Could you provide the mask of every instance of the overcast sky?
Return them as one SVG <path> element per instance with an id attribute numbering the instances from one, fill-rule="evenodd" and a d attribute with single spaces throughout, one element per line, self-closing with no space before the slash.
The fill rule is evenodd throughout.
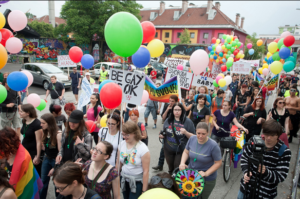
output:
<path id="1" fill-rule="evenodd" d="M 296 10 L 296 8 L 300 8 L 300 1 L 220 1 L 221 6 L 221 10 L 229 17 L 234 21 L 236 17 L 236 13 L 240 13 L 241 17 L 245 17 L 244 28 L 249 35 L 255 32 L 259 35 L 260 34 L 278 34 L 279 32 L 278 26 L 282 26 L 287 25 L 295 26 L 296 24 L 300 25 L 300 10 Z M 11 1 L 0 6 L 0 12 L 4 13 L 6 9 L 16 10 L 20 10 L 26 13 L 30 8 L 29 12 L 39 17 L 44 15 L 48 15 L 48 1 Z M 161 1 L 136 1 L 144 6 L 144 8 L 155 7 L 159 7 Z M 55 15 L 59 17 L 62 5 L 66 2 L 62 1 L 55 1 Z M 167 8 L 171 5 L 176 6 L 181 6 L 183 1 L 165 1 Z M 189 1 L 189 3 L 193 3 L 199 6 L 202 5 L 207 4 L 207 1 Z"/>

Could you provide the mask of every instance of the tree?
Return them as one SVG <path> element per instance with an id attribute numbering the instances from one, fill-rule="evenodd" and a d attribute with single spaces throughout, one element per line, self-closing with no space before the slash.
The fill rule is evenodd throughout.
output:
<path id="1" fill-rule="evenodd" d="M 25 14 L 28 19 L 33 19 L 34 17 L 34 15 L 32 13 L 28 12 L 25 13 Z"/>
<path id="2" fill-rule="evenodd" d="M 247 39 L 251 41 L 252 45 L 252 49 L 254 49 L 254 54 L 252 55 L 250 55 L 248 51 L 250 50 L 246 47 L 247 43 L 244 44 L 245 48 L 245 53 L 244 51 L 245 56 L 244 59 L 246 60 L 250 60 L 261 59 L 264 54 L 266 53 L 266 49 L 264 45 L 258 46 L 257 45 L 257 41 L 260 40 L 256 38 L 257 34 L 255 33 L 253 33 L 252 36 L 248 35 L 247 38 Z"/>
<path id="3" fill-rule="evenodd" d="M 44 22 L 32 21 L 32 22 L 28 24 L 31 27 L 38 33 L 42 36 L 40 37 L 50 38 L 54 38 L 54 29 L 52 25 Z"/>
<path id="4" fill-rule="evenodd" d="M 179 38 L 180 38 L 180 42 L 179 40 L 178 44 L 189 44 L 190 42 L 190 34 L 188 30 L 189 29 L 185 29 L 181 34 Z"/>
<path id="5" fill-rule="evenodd" d="M 61 24 L 57 26 L 54 30 L 54 34 L 55 38 L 56 38 L 66 43 L 70 42 L 71 40 L 68 35 L 71 31 L 67 28 L 66 29 L 66 24 Z"/>
<path id="6" fill-rule="evenodd" d="M 89 44 L 91 53 L 92 39 L 94 34 L 98 35 L 103 42 L 104 39 L 104 30 L 105 24 L 109 17 L 116 13 L 121 11 L 125 11 L 134 14 L 140 21 L 141 17 L 139 14 L 139 10 L 143 7 L 134 1 L 100 1 L 95 0 L 91 1 L 82 1 L 70 0 L 65 3 L 62 8 L 60 17 L 66 20 L 67 23 L 64 29 L 73 33 L 73 37 L 76 41 L 77 45 L 85 44 Z M 56 31 L 56 34 L 60 34 L 60 31 L 63 31 L 62 26 L 61 29 Z"/>

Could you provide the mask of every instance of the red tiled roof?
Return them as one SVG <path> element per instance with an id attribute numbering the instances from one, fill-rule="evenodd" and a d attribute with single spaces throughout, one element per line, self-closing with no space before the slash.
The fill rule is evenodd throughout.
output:
<path id="1" fill-rule="evenodd" d="M 31 22 L 35 20 L 39 22 L 42 22 L 49 23 L 49 15 L 43 15 L 45 16 L 35 19 L 28 19 L 28 22 Z M 64 19 L 57 17 L 55 17 L 55 21 L 58 25 L 62 24 L 66 24 L 66 21 Z"/>

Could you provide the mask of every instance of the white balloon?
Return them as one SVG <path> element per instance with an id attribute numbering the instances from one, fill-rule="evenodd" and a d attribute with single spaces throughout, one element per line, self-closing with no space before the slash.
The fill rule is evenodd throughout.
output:
<path id="1" fill-rule="evenodd" d="M 280 37 L 281 38 L 285 38 L 286 36 L 293 35 L 288 31 L 286 31 L 282 33 Z"/>
<path id="2" fill-rule="evenodd" d="M 232 81 L 232 80 L 231 76 L 227 75 L 228 76 L 224 76 L 226 77 L 224 78 L 226 82 L 227 87 Z"/>

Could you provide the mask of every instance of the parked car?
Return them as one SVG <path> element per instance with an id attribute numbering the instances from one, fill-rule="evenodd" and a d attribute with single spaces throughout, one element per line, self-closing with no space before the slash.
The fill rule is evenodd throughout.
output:
<path id="1" fill-rule="evenodd" d="M 22 65 L 21 70 L 25 70 L 30 72 L 33 76 L 33 83 L 38 85 L 42 85 L 45 90 L 47 90 L 48 86 L 51 81 L 50 82 L 50 77 L 54 75 L 55 77 L 56 75 L 57 81 L 58 81 L 64 84 L 65 88 L 67 88 L 71 87 L 71 82 L 72 81 L 68 80 L 68 75 L 64 73 L 64 71 L 52 64 L 44 63 L 27 63 Z"/>
<path id="2" fill-rule="evenodd" d="M 102 66 L 104 66 L 106 71 L 108 71 L 108 75 L 109 73 L 110 68 L 121 69 L 122 69 L 122 65 L 120 63 L 108 62 L 100 62 L 98 63 L 93 66 L 94 70 L 93 70 L 95 77 L 95 78 L 99 78 L 100 74 L 100 70 L 102 70 Z"/>
<path id="3" fill-rule="evenodd" d="M 169 67 L 168 66 L 162 63 L 161 63 L 154 61 L 151 60 L 150 63 L 156 70 L 157 72 L 157 78 L 162 77 L 162 72 L 165 68 Z"/>

